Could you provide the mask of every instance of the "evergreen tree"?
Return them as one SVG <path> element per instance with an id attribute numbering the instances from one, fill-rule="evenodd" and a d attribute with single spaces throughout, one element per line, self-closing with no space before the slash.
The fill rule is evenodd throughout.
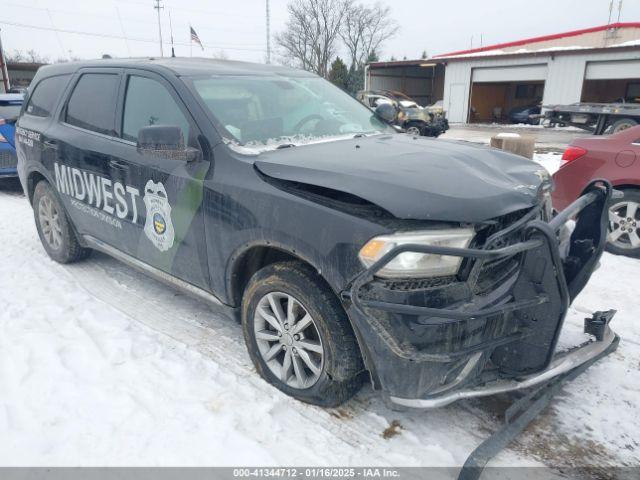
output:
<path id="1" fill-rule="evenodd" d="M 340 57 L 337 57 L 331 66 L 328 77 L 331 82 L 335 85 L 344 90 L 348 91 L 350 73 L 345 64 Z"/>

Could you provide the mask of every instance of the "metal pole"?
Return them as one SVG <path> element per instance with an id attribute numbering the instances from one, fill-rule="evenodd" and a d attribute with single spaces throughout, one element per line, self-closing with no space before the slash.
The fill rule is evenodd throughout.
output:
<path id="1" fill-rule="evenodd" d="M 174 42 L 173 37 L 172 26 L 171 15 L 171 11 L 169 8 L 168 12 L 169 16 L 170 30 L 171 50 L 171 57 L 175 58 Z"/>
<path id="2" fill-rule="evenodd" d="M 5 60 L 4 51 L 2 46 L 1 33 L 0 34 L 0 68 L 2 76 L 3 84 L 6 93 L 10 88 L 10 82 L 7 68 Z"/>
<path id="3" fill-rule="evenodd" d="M 619 0 L 618 9 L 617 21 L 619 24 L 620 20 L 623 3 L 623 0 Z"/>
<path id="4" fill-rule="evenodd" d="M 155 3 L 154 9 L 158 10 L 157 11 L 158 25 L 159 32 L 160 56 L 163 57 L 163 45 L 162 36 L 161 21 L 160 10 L 164 8 L 164 7 L 160 5 L 160 0 L 155 0 L 156 5 Z"/>
<path id="5" fill-rule="evenodd" d="M 266 0 L 266 31 L 267 39 L 266 37 L 267 42 L 266 47 L 267 45 L 267 64 L 271 64 L 271 51 L 270 28 L 270 4 L 269 0 Z"/>

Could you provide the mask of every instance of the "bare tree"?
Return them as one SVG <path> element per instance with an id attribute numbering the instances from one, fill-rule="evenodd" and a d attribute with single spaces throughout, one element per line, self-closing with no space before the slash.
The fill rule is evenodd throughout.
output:
<path id="1" fill-rule="evenodd" d="M 6 52 L 5 56 L 7 62 L 16 63 L 25 62 L 26 58 L 24 54 L 21 50 L 14 50 L 11 52 Z"/>
<path id="2" fill-rule="evenodd" d="M 47 63 L 48 59 L 47 57 L 42 56 L 37 52 L 35 50 L 31 49 L 26 52 L 27 61 L 28 61 L 32 63 Z"/>
<path id="3" fill-rule="evenodd" d="M 389 6 L 383 6 L 379 3 L 369 6 L 349 2 L 347 13 L 342 24 L 340 35 L 350 56 L 351 66 L 357 69 L 362 68 L 370 56 L 374 53 L 379 53 L 384 42 L 390 39 L 397 33 L 399 27 L 391 17 L 391 12 Z"/>
<path id="4" fill-rule="evenodd" d="M 330 63 L 335 55 L 343 18 L 351 6 L 352 0 L 292 0 L 287 7 L 289 15 L 285 30 L 276 36 L 276 43 L 282 48 L 286 62 L 296 64 L 301 67 L 322 76 L 327 77 Z"/>

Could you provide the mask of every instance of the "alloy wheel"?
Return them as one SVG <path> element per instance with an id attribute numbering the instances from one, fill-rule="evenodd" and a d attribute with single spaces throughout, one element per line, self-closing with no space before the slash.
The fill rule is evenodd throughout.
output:
<path id="1" fill-rule="evenodd" d="M 60 214 L 51 198 L 46 195 L 40 198 L 38 209 L 39 220 L 42 233 L 47 243 L 52 249 L 57 250 L 62 246 L 62 228 L 60 222 Z"/>
<path id="2" fill-rule="evenodd" d="M 270 292 L 262 297 L 258 303 L 254 317 L 254 333 L 257 345 L 262 358 L 272 373 L 284 383 L 290 387 L 297 389 L 304 389 L 309 388 L 317 382 L 323 369 L 324 361 L 324 350 L 317 326 L 313 318 L 299 300 L 289 294 L 278 292 Z"/>
<path id="3" fill-rule="evenodd" d="M 617 247 L 624 249 L 633 249 L 640 248 L 640 221 L 637 217 L 640 212 L 640 204 L 632 201 L 623 201 L 611 206 L 609 210 L 609 215 L 610 231 L 608 235 L 608 241 Z"/>

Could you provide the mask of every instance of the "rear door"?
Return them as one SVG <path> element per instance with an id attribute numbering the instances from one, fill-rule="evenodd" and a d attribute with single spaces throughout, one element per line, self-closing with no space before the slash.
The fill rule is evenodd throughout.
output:
<path id="1" fill-rule="evenodd" d="M 47 133 L 48 139 L 45 144 L 45 152 L 52 161 L 48 166 L 54 179 L 55 186 L 78 233 L 92 236 L 117 247 L 127 235 L 133 234 L 130 224 L 134 217 L 131 196 L 118 195 L 111 174 L 111 162 L 117 159 L 113 156 L 114 145 L 118 142 L 115 119 L 116 109 L 122 75 L 122 70 L 113 68 L 81 69 L 73 78 L 71 87 L 56 122 L 52 124 Z"/>
<path id="2" fill-rule="evenodd" d="M 127 235 L 120 247 L 127 253 L 154 267 L 162 270 L 201 288 L 209 289 L 209 279 L 202 207 L 204 180 L 209 171 L 210 163 L 201 133 L 184 102 L 172 84 L 160 75 L 143 70 L 131 69 L 124 73 L 118 112 L 118 129 L 121 139 L 114 153 L 119 158 L 112 162 L 110 176 L 114 181 L 137 193 L 137 219 L 132 225 L 135 229 L 135 234 Z M 142 154 L 138 152 L 136 142 L 139 130 L 151 125 L 180 126 L 186 145 L 201 150 L 200 159 L 193 161 L 180 160 L 166 156 Z"/>

